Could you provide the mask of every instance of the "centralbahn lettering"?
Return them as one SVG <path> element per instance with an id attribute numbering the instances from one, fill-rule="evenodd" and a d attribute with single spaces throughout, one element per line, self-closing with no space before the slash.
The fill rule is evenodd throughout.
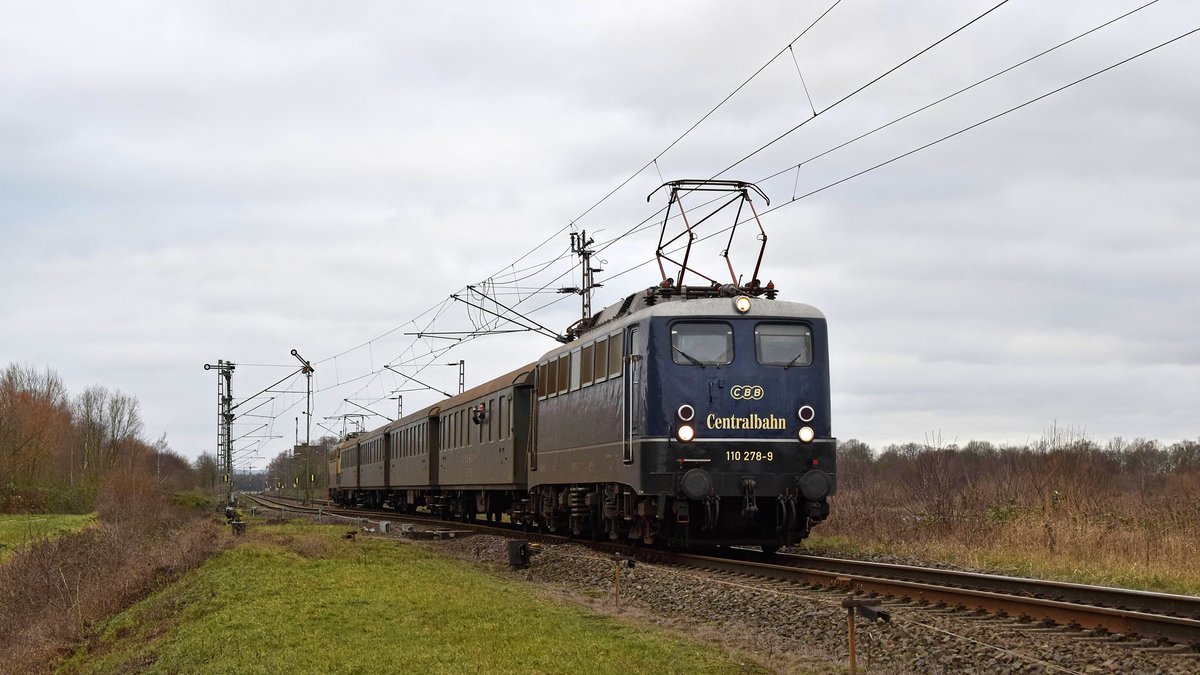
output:
<path id="1" fill-rule="evenodd" d="M 747 417 L 733 416 L 720 417 L 714 414 L 709 414 L 706 419 L 707 429 L 728 430 L 787 430 L 787 418 L 777 417 L 772 414 L 765 417 L 753 413 Z"/>

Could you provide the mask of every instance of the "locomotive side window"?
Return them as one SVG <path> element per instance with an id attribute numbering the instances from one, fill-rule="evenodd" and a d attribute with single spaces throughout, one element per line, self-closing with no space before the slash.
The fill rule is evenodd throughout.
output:
<path id="1" fill-rule="evenodd" d="M 581 386 L 585 387 L 592 384 L 594 371 L 594 345 L 589 344 L 582 347 L 580 358 L 580 374 Z"/>
<path id="2" fill-rule="evenodd" d="M 608 338 L 602 338 L 596 341 L 595 346 L 594 361 L 595 365 L 594 372 L 594 382 L 598 383 L 607 379 L 608 349 Z"/>
<path id="3" fill-rule="evenodd" d="M 581 371 L 580 356 L 581 350 L 577 349 L 570 352 L 570 390 L 575 391 L 581 388 Z"/>
<path id="4" fill-rule="evenodd" d="M 755 339 L 758 362 L 764 365 L 781 365 L 785 367 L 800 366 L 809 366 L 812 362 L 812 340 L 811 329 L 807 326 L 799 324 L 758 324 L 755 329 Z"/>
<path id="5" fill-rule="evenodd" d="M 546 391 L 548 397 L 557 396 L 558 368 L 558 359 L 553 359 L 548 362 Z"/>
<path id="6" fill-rule="evenodd" d="M 623 354 L 622 349 L 623 345 L 620 332 L 609 336 L 608 345 L 609 345 L 608 356 L 608 373 L 610 378 L 619 377 L 622 373 L 622 358 Z"/>
<path id="7" fill-rule="evenodd" d="M 732 362 L 734 354 L 732 329 L 727 323 L 675 323 L 671 329 L 672 358 L 677 365 L 724 365 Z"/>
<path id="8" fill-rule="evenodd" d="M 569 390 L 571 365 L 571 356 L 569 353 L 560 356 L 558 362 L 558 393 L 561 394 L 565 393 Z"/>

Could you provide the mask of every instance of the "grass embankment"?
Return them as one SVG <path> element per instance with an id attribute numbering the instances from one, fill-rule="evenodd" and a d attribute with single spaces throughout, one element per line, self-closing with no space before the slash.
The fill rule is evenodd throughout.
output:
<path id="1" fill-rule="evenodd" d="M 342 540 L 343 526 L 287 525 L 254 527 L 241 545 L 218 555 L 177 582 L 109 621 L 89 647 L 68 662 L 68 672 L 372 672 L 759 672 L 758 666 L 707 646 L 649 627 L 634 627 L 568 604 L 538 597 L 534 591 L 518 583 L 497 578 L 414 545 L 383 539 Z"/>
<path id="2" fill-rule="evenodd" d="M 0 560 L 19 549 L 43 539 L 79 531 L 95 522 L 95 514 L 78 515 L 60 514 L 24 514 L 20 515 L 0 515 Z"/>
<path id="3" fill-rule="evenodd" d="M 231 537 L 223 533 L 210 514 L 175 507 L 157 487 L 156 480 L 130 472 L 112 476 L 100 490 L 95 523 L 76 531 L 37 538 L 11 552 L 0 566 L 0 673 L 47 673 L 91 633 L 93 625 L 133 605 L 207 559 Z"/>

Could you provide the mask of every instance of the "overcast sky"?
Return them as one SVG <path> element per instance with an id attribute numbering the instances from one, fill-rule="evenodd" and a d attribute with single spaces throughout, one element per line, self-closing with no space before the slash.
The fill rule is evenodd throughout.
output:
<path id="1" fill-rule="evenodd" d="M 447 296 L 491 278 L 500 297 L 559 332 L 579 315 L 578 297 L 531 291 L 579 284 L 566 239 L 571 222 L 604 245 L 653 215 L 665 198 L 645 198 L 664 179 L 709 178 L 820 111 L 815 119 L 721 176 L 759 182 L 777 208 L 762 218 L 770 238 L 763 269 L 789 299 L 821 307 L 831 324 L 834 433 L 871 442 L 1037 441 L 1052 424 L 1095 438 L 1196 439 L 1200 383 L 1200 243 L 1196 206 L 1200 188 L 1200 33 L 920 152 L 805 198 L 794 199 L 1011 108 L 1200 26 L 1200 2 L 1163 0 L 1042 58 L 810 163 L 810 158 L 1139 6 L 1145 1 L 1012 1 L 862 91 L 841 99 L 997 4 L 997 0 L 842 1 L 800 39 L 795 39 L 833 0 L 765 3 L 333 3 L 329 2 L 35 3 L 4 1 L 0 9 L 0 361 L 52 367 L 75 393 L 96 382 L 139 397 L 150 437 L 166 432 L 173 448 L 189 457 L 216 447 L 216 376 L 201 367 L 222 358 L 235 361 L 234 394 L 247 397 L 294 371 L 293 347 L 316 365 L 314 421 L 341 430 L 337 415 L 361 411 L 343 399 L 393 415 L 404 379 L 380 368 L 388 363 L 438 388 L 455 391 L 458 371 L 442 364 L 465 359 L 468 388 L 535 358 L 555 343 L 531 333 L 485 337 L 433 355 L 453 342 L 404 332 L 469 330 L 481 320 Z M 291 444 L 304 396 L 278 392 L 236 428 L 244 463 L 259 466 Z M 618 274 L 652 258 L 659 231 L 654 226 L 605 246 L 596 308 L 659 281 L 653 264 Z M 670 150 L 661 152 L 765 63 L 763 71 Z M 402 391 L 408 412 L 437 400 L 437 393 Z M 701 261 L 717 272 L 723 263 L 709 250 Z M 632 175 L 633 179 L 592 211 L 590 207 Z M 279 389 L 303 390 L 303 380 L 286 379 Z M 749 274 L 750 255 L 733 262 Z"/>

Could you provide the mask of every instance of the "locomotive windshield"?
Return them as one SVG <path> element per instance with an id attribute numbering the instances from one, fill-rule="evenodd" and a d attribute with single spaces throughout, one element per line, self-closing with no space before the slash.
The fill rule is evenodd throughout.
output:
<path id="1" fill-rule="evenodd" d="M 731 363 L 733 359 L 733 337 L 732 328 L 726 323 L 676 323 L 671 328 L 672 354 L 675 363 L 683 365 L 723 365 Z"/>
<path id="2" fill-rule="evenodd" d="M 811 336 L 811 329 L 807 326 L 799 324 L 759 324 L 755 329 L 755 337 L 758 362 L 764 365 L 803 366 L 810 365 L 812 361 Z"/>

